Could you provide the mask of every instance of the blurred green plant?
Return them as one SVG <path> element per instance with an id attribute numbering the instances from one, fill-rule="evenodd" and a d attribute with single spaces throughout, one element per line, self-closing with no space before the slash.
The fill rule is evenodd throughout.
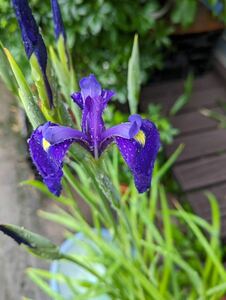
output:
<path id="1" fill-rule="evenodd" d="M 190 26 L 194 21 L 199 0 L 179 0 L 173 1 L 169 0 L 165 1 L 155 0 L 150 1 L 146 0 L 124 1 L 119 2 L 114 0 L 110 0 L 106 1 L 102 0 L 91 1 L 79 0 L 61 0 L 62 13 L 68 37 L 68 43 L 72 51 L 72 59 L 77 65 L 76 71 L 79 78 L 91 72 L 97 76 L 102 84 L 114 88 L 117 92 L 117 98 L 122 101 L 125 101 L 126 95 L 126 80 L 127 64 L 131 50 L 130 46 L 135 33 L 139 34 L 140 38 L 141 81 L 144 82 L 151 75 L 151 71 L 157 69 L 162 68 L 164 60 L 164 49 L 171 46 L 170 36 L 174 31 L 174 25 Z M 26 68 L 28 74 L 27 62 L 24 57 L 15 18 L 11 8 L 10 1 L 0 1 L 0 40 L 4 40 L 5 46 L 10 49 L 25 72 Z M 50 9 L 50 0 L 43 0 L 41 3 L 37 0 L 29 0 L 30 4 L 37 20 L 45 36 L 46 41 L 50 44 L 53 40 Z M 214 7 L 215 0 L 210 2 Z M 167 13 L 168 19 L 164 18 Z M 225 14 L 225 8 L 222 13 Z"/>
<path id="2" fill-rule="evenodd" d="M 168 175 L 172 166 L 183 150 L 183 146 L 179 146 L 169 159 L 160 165 L 156 164 L 153 175 L 151 191 L 141 194 L 137 192 L 133 181 L 129 180 L 126 188 L 122 189 L 121 172 L 121 163 L 117 149 L 113 147 L 98 160 L 94 159 L 87 151 L 78 145 L 71 146 L 64 168 L 64 193 L 59 197 L 52 194 L 43 183 L 34 179 L 20 184 L 34 186 L 58 204 L 53 212 L 38 212 L 41 217 L 63 225 L 67 231 L 67 236 L 73 237 L 74 232 L 80 232 L 92 242 L 85 245 L 88 252 L 86 256 L 62 254 L 59 248 L 46 239 L 27 230 L 13 225 L 0 225 L 0 230 L 11 237 L 24 246 L 26 250 L 42 258 L 64 260 L 80 266 L 94 276 L 96 280 L 77 280 L 61 274 L 53 274 L 45 270 L 35 269 L 27 269 L 28 276 L 48 295 L 53 299 L 65 300 L 63 296 L 50 288 L 48 280 L 53 279 L 60 283 L 64 282 L 72 292 L 76 299 L 89 299 L 104 293 L 112 299 L 135 300 L 151 299 L 156 300 L 188 300 L 221 299 L 226 290 L 226 273 L 223 263 L 223 253 L 220 240 L 220 215 L 215 197 L 211 194 L 207 194 L 212 210 L 212 224 L 185 210 L 174 200 L 174 208 L 170 208 L 166 190 L 161 184 Z M 7 49 L 0 54 L 11 67 L 12 73 L 7 73 L 13 81 L 13 85 L 16 89 L 15 93 L 21 101 L 31 123 L 34 128 L 45 120 L 66 124 L 70 121 L 76 128 L 76 113 L 71 110 L 70 104 L 67 99 L 68 89 L 76 82 L 69 80 L 70 68 L 65 61 L 67 47 L 63 48 L 59 38 L 51 56 L 52 67 L 49 78 L 52 83 L 55 110 L 53 115 L 43 113 L 43 108 L 40 104 L 40 95 L 45 87 L 39 87 L 38 82 L 43 73 L 33 71 L 32 85 L 27 82 L 21 69 Z M 79 196 L 89 207 L 91 215 L 91 222 L 87 221 L 86 215 L 81 211 L 77 200 Z M 106 229 L 112 237 L 112 241 L 107 241 L 102 238 L 101 231 L 102 227 Z M 160 108 L 151 106 L 152 121 L 155 114 L 159 120 Z M 97 263 L 104 267 L 104 273 L 99 272 L 93 266 Z M 69 87 L 64 84 L 58 84 L 64 77 L 68 79 Z M 113 112 L 114 117 L 123 119 L 124 115 Z M 34 61 L 30 58 L 31 68 L 35 68 Z M 162 126 L 167 128 L 165 119 Z"/>
<path id="3" fill-rule="evenodd" d="M 150 299 L 156 300 L 187 299 L 193 300 L 212 299 L 220 300 L 226 292 L 226 273 L 223 263 L 223 250 L 220 238 L 220 214 L 216 198 L 210 193 L 206 195 L 212 211 L 212 222 L 210 223 L 184 209 L 175 201 L 169 207 L 170 200 L 167 196 L 165 189 L 160 183 L 163 177 L 166 176 L 182 149 L 180 147 L 167 162 L 160 168 L 156 167 L 150 194 L 139 195 L 132 183 L 122 195 L 118 207 L 113 207 L 117 218 L 117 232 L 112 231 L 112 223 L 105 211 L 104 203 L 98 200 L 92 181 L 87 181 L 87 177 L 78 175 L 79 185 L 73 180 L 69 180 L 70 187 L 66 188 L 66 194 L 58 198 L 51 195 L 52 199 L 61 204 L 61 208 L 56 205 L 54 213 L 39 211 L 40 217 L 64 226 L 68 237 L 73 239 L 73 234 L 76 230 L 81 233 L 91 242 L 85 244 L 86 254 L 68 255 L 59 255 L 58 259 L 74 262 L 93 275 L 96 280 L 85 279 L 81 281 L 61 273 L 54 274 L 46 270 L 29 268 L 26 274 L 52 299 L 65 300 L 64 296 L 57 291 L 53 291 L 49 285 L 49 280 L 55 280 L 59 285 L 64 284 L 76 299 L 89 299 L 105 294 L 111 299 L 137 300 Z M 73 190 L 83 196 L 92 212 L 92 224 L 95 224 L 96 231 L 80 210 L 75 200 L 70 195 Z M 117 183 L 118 181 L 119 164 L 113 160 L 107 167 L 112 180 Z M 49 197 L 50 193 L 44 185 L 37 181 L 29 181 L 22 184 L 30 184 L 39 189 Z M 112 240 L 106 240 L 102 238 L 101 227 L 107 228 L 112 236 Z M 95 264 L 102 265 L 101 272 L 91 267 Z M 12 227 L 11 235 L 22 231 L 18 228 Z M 81 164 L 70 164 L 76 171 L 81 168 Z M 66 176 L 73 178 L 72 172 L 67 169 Z M 113 148 L 114 156 L 118 156 L 117 150 Z M 29 236 L 26 235 L 26 242 L 30 243 Z M 52 244 L 48 241 L 44 243 L 50 244 L 52 250 Z M 30 251 L 29 246 L 24 247 Z"/>

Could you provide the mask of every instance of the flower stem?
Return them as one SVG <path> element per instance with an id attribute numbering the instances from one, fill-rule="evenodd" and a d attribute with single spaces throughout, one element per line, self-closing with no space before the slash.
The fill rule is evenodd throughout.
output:
<path id="1" fill-rule="evenodd" d="M 66 259 L 64 260 L 70 261 L 81 267 L 96 277 L 100 280 L 105 282 L 104 278 L 97 273 L 94 269 L 88 266 L 81 261 L 75 257 L 70 255 L 64 254 L 62 252 L 61 257 L 61 259 Z"/>

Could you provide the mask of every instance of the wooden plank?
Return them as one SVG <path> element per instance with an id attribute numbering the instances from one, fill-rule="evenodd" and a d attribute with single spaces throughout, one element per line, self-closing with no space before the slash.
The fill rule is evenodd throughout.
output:
<path id="1" fill-rule="evenodd" d="M 169 145 L 166 149 L 166 153 L 169 157 L 176 149 L 180 144 L 184 144 L 185 147 L 182 153 L 177 160 L 177 163 L 185 161 L 202 157 L 208 155 L 221 152 L 222 151 L 226 151 L 226 129 L 217 129 L 215 130 L 191 135 L 187 136 L 183 136 L 175 139 L 172 145 Z"/>
<path id="2" fill-rule="evenodd" d="M 189 191 L 202 188 L 219 183 L 226 181 L 226 154 L 210 157 L 187 163 L 179 165 L 174 167 L 174 173 L 178 181 L 181 185 L 183 191 Z"/>
<path id="3" fill-rule="evenodd" d="M 196 132 L 215 129 L 218 125 L 217 121 L 210 118 L 202 115 L 199 111 L 195 111 L 195 112 L 186 113 L 177 115 L 177 116 L 171 118 L 172 125 L 180 130 L 179 136 L 182 135 L 191 133 Z M 214 112 L 215 111 L 219 113 L 222 113 L 222 110 L 218 108 L 214 108 Z"/>
<path id="4" fill-rule="evenodd" d="M 195 213 L 206 219 L 210 220 L 211 215 L 209 202 L 205 194 L 206 191 L 213 193 L 216 197 L 218 201 L 219 206 L 221 213 L 221 215 L 226 215 L 226 183 L 211 187 L 210 187 L 200 191 L 189 193 L 186 196 L 186 197 L 188 201 L 191 205 Z"/>
<path id="5" fill-rule="evenodd" d="M 224 184 L 223 184 L 208 188 L 204 190 L 191 193 L 190 193 L 186 195 L 187 199 L 195 213 L 206 220 L 210 222 L 212 218 L 210 205 L 208 200 L 204 193 L 208 191 L 214 194 L 215 195 L 218 202 L 220 212 L 221 216 L 221 236 L 224 240 L 226 237 L 226 183 Z"/>
<path id="6" fill-rule="evenodd" d="M 219 87 L 217 88 L 205 89 L 197 91 L 194 93 L 193 93 L 191 98 L 187 105 L 184 107 L 182 111 L 184 112 L 189 111 L 196 109 L 203 108 L 207 107 L 208 108 L 218 105 L 220 101 L 225 101 L 226 97 L 226 89 L 223 87 Z"/>
<path id="7" fill-rule="evenodd" d="M 145 87 L 141 92 L 141 96 L 140 109 L 145 112 L 149 104 L 160 104 L 162 107 L 164 113 L 168 113 L 173 104 L 180 95 L 183 94 L 183 84 L 178 86 L 178 82 L 168 82 L 170 83 L 165 83 L 152 85 Z"/>
<path id="8" fill-rule="evenodd" d="M 168 85 L 163 84 L 158 86 L 158 90 L 154 89 L 150 87 L 147 88 L 142 91 L 141 100 L 141 111 L 145 111 L 149 103 L 162 104 L 164 112 L 169 112 L 172 106 L 178 98 L 179 96 L 183 94 L 183 87 L 179 90 L 174 90 L 169 83 Z M 209 87 L 207 81 L 205 89 L 200 88 L 199 90 L 193 91 L 191 98 L 187 105 L 183 108 L 182 112 L 187 112 L 201 108 L 206 107 L 210 108 L 214 107 L 218 104 L 219 100 L 222 100 L 226 99 L 226 90 L 223 86 L 217 87 Z"/>

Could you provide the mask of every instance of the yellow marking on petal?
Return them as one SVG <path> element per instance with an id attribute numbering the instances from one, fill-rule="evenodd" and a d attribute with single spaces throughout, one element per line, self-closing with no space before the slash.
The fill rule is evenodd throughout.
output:
<path id="1" fill-rule="evenodd" d="M 51 145 L 44 137 L 42 140 L 42 145 L 45 151 L 49 151 L 48 150 Z"/>
<path id="2" fill-rule="evenodd" d="M 141 130 L 139 130 L 139 131 L 134 137 L 135 140 L 138 141 L 143 147 L 145 145 L 146 139 L 145 133 Z"/>

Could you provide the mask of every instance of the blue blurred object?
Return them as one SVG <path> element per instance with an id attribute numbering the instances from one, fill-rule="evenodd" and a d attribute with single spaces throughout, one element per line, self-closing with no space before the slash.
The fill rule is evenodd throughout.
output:
<path id="1" fill-rule="evenodd" d="M 78 280 L 81 281 L 88 281 L 92 283 L 96 283 L 96 277 L 87 271 L 80 267 L 70 262 L 65 260 L 55 261 L 51 264 L 50 271 L 51 273 L 55 274 L 59 273 L 64 275 L 70 277 L 72 281 Z M 70 255 L 86 256 L 86 252 L 87 252 L 85 244 L 87 244 L 95 249 L 95 246 L 93 242 L 87 238 L 81 233 L 77 233 L 71 238 L 67 240 L 62 244 L 60 248 L 61 252 Z M 69 287 L 63 282 L 58 282 L 54 278 L 50 282 L 51 289 L 56 292 L 63 296 L 64 300 L 74 299 L 75 296 Z M 112 238 L 108 230 L 102 229 L 101 233 L 103 238 L 104 239 L 110 242 Z M 93 266 L 98 273 L 103 274 L 105 273 L 105 267 L 102 265 L 97 263 Z M 104 295 L 100 295 L 100 296 L 87 299 L 88 300 L 111 300 L 110 296 Z M 82 294 L 87 291 L 85 287 L 76 286 L 75 288 Z"/>
<path id="2" fill-rule="evenodd" d="M 224 0 L 218 0 L 215 5 L 212 6 L 212 4 L 211 6 L 208 0 L 202 0 L 202 1 L 205 5 L 207 7 L 216 15 L 220 15 L 222 12 L 224 8 L 223 1 Z"/>

